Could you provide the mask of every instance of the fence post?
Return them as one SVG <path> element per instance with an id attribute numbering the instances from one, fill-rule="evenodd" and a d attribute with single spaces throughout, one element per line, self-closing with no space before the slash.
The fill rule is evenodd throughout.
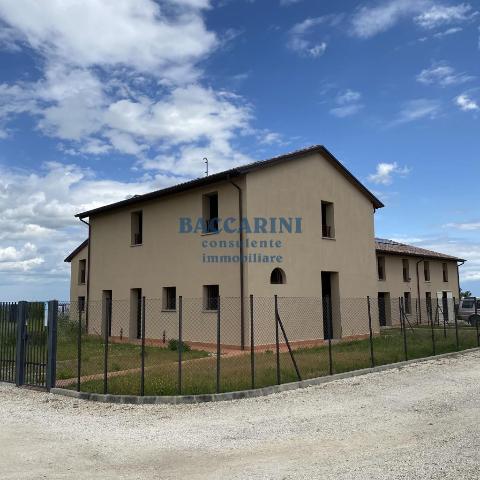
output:
<path id="1" fill-rule="evenodd" d="M 23 385 L 25 380 L 25 354 L 26 326 L 27 306 L 27 302 L 23 301 L 19 301 L 17 308 L 17 325 L 16 348 L 16 385 L 19 386 Z"/>
<path id="2" fill-rule="evenodd" d="M 371 365 L 372 369 L 375 365 L 374 353 L 373 340 L 372 319 L 371 314 L 371 309 L 370 296 L 367 296 L 368 313 L 369 331 L 370 345 Z"/>
<path id="3" fill-rule="evenodd" d="M 145 323 L 146 319 L 145 304 L 146 306 L 145 300 L 145 296 L 143 296 L 142 299 L 141 325 L 141 374 L 140 395 L 144 397 L 145 391 Z"/>
<path id="4" fill-rule="evenodd" d="M 434 325 L 432 308 L 427 305 L 427 314 L 429 317 L 430 324 L 431 326 L 432 346 L 433 352 L 433 356 L 437 355 L 436 354 L 435 336 Z"/>
<path id="5" fill-rule="evenodd" d="M 53 300 L 48 302 L 48 331 L 47 354 L 47 365 L 46 386 L 49 390 L 55 387 L 56 381 L 56 364 L 57 342 L 57 331 L 58 309 L 58 301 Z"/>
<path id="6" fill-rule="evenodd" d="M 277 295 L 274 295 L 274 300 L 275 320 L 275 324 L 276 346 L 276 370 L 277 384 L 281 384 L 280 360 L 279 337 L 278 313 L 278 300 Z"/>
<path id="7" fill-rule="evenodd" d="M 82 311 L 80 310 L 80 306 L 78 303 L 78 320 L 77 343 L 77 391 L 80 392 L 81 390 L 81 357 L 82 353 L 81 349 L 82 333 Z"/>
<path id="8" fill-rule="evenodd" d="M 255 354 L 254 333 L 254 311 L 253 313 L 254 300 L 253 293 L 250 296 L 250 336 L 251 358 L 251 388 L 255 390 Z"/>
<path id="9" fill-rule="evenodd" d="M 476 330 L 477 342 L 477 346 L 480 347 L 479 327 L 478 316 L 478 312 L 477 297 L 474 297 L 475 305 L 475 322 Z"/>
<path id="10" fill-rule="evenodd" d="M 178 328 L 178 394 L 182 396 L 182 365 L 183 343 L 183 336 L 182 338 L 183 332 L 182 333 L 183 326 L 182 324 L 183 320 L 182 316 L 183 314 L 183 297 L 179 295 L 179 305 Z"/>
<path id="11" fill-rule="evenodd" d="M 219 296 L 217 300 L 217 348 L 216 371 L 216 393 L 220 393 L 220 370 L 221 366 L 220 361 L 221 350 L 220 346 L 221 338 L 221 301 Z"/>
<path id="12" fill-rule="evenodd" d="M 111 319 L 111 313 L 112 308 L 111 299 L 107 298 L 105 305 L 105 311 L 104 334 L 104 378 L 103 393 L 106 394 L 108 393 L 108 359 L 109 337 L 109 326 Z"/>
<path id="13" fill-rule="evenodd" d="M 402 301 L 400 301 L 400 307 L 401 321 L 403 328 L 404 351 L 405 355 L 405 359 L 407 362 L 408 358 L 408 354 L 407 337 L 405 318 L 404 306 Z"/>
<path id="14" fill-rule="evenodd" d="M 459 337 L 458 324 L 457 315 L 454 315 L 455 328 L 456 342 L 456 347 L 457 351 L 458 351 L 460 347 L 459 344 Z M 447 312 L 448 310 L 448 303 L 447 304 Z M 445 319 L 445 315 L 444 313 L 444 317 Z M 448 302 L 448 300 L 446 301 Z"/>
<path id="15" fill-rule="evenodd" d="M 326 312 L 327 318 L 327 330 L 328 344 L 329 366 L 329 374 L 333 376 L 333 362 L 332 341 L 333 332 L 332 317 L 330 309 L 330 303 L 329 298 L 323 298 L 322 302 Z"/>

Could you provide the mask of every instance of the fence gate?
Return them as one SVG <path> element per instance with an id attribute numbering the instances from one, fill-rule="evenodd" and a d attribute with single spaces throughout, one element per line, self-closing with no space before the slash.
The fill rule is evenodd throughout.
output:
<path id="1" fill-rule="evenodd" d="M 15 383 L 16 369 L 16 338 L 17 314 L 18 304 L 14 303 L 0 302 L 0 381 Z"/>
<path id="2" fill-rule="evenodd" d="M 56 341 L 56 325 L 58 305 L 58 301 L 51 301 L 47 304 L 43 302 L 22 302 L 15 303 L 0 303 L 0 381 L 4 381 L 14 383 L 18 386 L 25 385 L 44 388 L 50 388 L 55 385 Z"/>
<path id="3" fill-rule="evenodd" d="M 24 373 L 23 384 L 26 385 L 46 388 L 47 360 L 47 345 L 48 331 L 47 310 L 46 305 L 42 302 L 28 302 L 26 310 L 26 319 L 24 327 Z"/>

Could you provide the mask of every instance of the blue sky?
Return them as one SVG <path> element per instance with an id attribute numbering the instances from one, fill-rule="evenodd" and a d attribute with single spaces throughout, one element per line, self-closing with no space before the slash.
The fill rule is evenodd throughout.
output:
<path id="1" fill-rule="evenodd" d="M 0 0 L 0 285 L 1 299 L 68 298 L 68 266 L 63 263 L 64 256 L 86 237 L 86 230 L 73 216 L 76 212 L 203 175 L 202 157 L 208 156 L 212 172 L 315 144 L 324 144 L 387 205 L 376 216 L 376 234 L 469 259 L 461 271 L 462 287 L 480 295 L 479 129 L 480 115 L 480 7 L 477 3 L 433 0 L 405 0 L 321 2 L 310 0 L 93 0 L 82 2 L 71 0 L 18 1 Z"/>

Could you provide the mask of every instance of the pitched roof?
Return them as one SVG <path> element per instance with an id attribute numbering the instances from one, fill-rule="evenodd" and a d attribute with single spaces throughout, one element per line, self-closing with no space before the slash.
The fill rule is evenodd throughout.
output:
<path id="1" fill-rule="evenodd" d="M 83 242 L 74 250 L 65 258 L 64 262 L 68 262 L 67 263 L 71 262 L 76 255 L 85 247 L 88 245 L 89 240 L 87 239 Z"/>
<path id="2" fill-rule="evenodd" d="M 372 193 L 322 145 L 315 145 L 310 147 L 265 160 L 237 167 L 205 177 L 196 179 L 142 195 L 137 195 L 131 198 L 111 204 L 77 214 L 76 217 L 85 218 L 95 214 L 153 199 L 188 190 L 197 187 L 215 183 L 220 181 L 227 180 L 263 168 L 269 167 L 285 161 L 296 159 L 306 154 L 315 153 L 320 153 L 341 173 L 357 188 L 370 199 L 375 208 L 381 208 L 385 205 Z"/>
<path id="3" fill-rule="evenodd" d="M 452 256 L 418 247 L 401 243 L 386 239 L 377 238 L 375 239 L 376 247 L 376 252 L 381 253 L 399 255 L 406 255 L 427 258 L 440 259 L 456 261 L 464 261 L 466 260 Z"/>

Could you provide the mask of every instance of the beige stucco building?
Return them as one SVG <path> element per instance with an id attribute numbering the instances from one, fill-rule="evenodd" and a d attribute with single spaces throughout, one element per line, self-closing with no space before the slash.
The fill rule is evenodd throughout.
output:
<path id="1" fill-rule="evenodd" d="M 464 262 L 462 259 L 425 249 L 388 240 L 376 239 L 379 320 L 381 326 L 399 323 L 399 303 L 409 318 L 419 322 L 427 322 L 430 313 L 452 319 L 454 315 L 455 302 L 460 296 L 458 265 Z"/>
<path id="2" fill-rule="evenodd" d="M 146 337 L 152 339 L 177 338 L 179 297 L 183 297 L 184 338 L 192 342 L 214 343 L 217 317 L 217 296 L 221 299 L 222 325 L 222 343 L 235 346 L 247 345 L 250 335 L 249 296 L 254 295 L 255 318 L 259 323 L 255 324 L 257 343 L 273 343 L 271 324 L 274 320 L 274 295 L 279 295 L 278 306 L 283 320 L 296 342 L 322 339 L 329 335 L 327 318 L 331 318 L 334 338 L 368 334 L 368 310 L 353 299 L 377 298 L 379 290 L 374 233 L 374 212 L 384 205 L 368 190 L 323 146 L 315 146 L 307 149 L 223 172 L 79 214 L 79 218 L 89 223 L 89 241 L 66 258 L 72 263 L 71 300 L 88 299 L 87 313 L 89 333 L 107 333 L 116 338 L 139 339 L 141 324 L 141 299 L 145 297 Z M 80 261 L 88 273 L 85 284 L 79 284 Z M 376 314 L 372 328 L 378 330 L 380 318 Z M 391 296 L 398 291 L 392 286 Z"/>

